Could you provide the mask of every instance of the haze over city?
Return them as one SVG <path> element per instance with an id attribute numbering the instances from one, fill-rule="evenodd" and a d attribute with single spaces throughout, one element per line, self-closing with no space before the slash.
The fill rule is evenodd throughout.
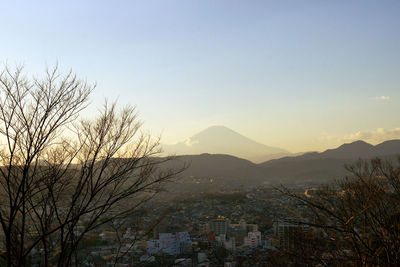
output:
<path id="1" fill-rule="evenodd" d="M 136 105 L 145 128 L 155 135 L 161 135 L 163 144 L 172 144 L 182 142 L 210 126 L 223 125 L 264 145 L 282 148 L 291 152 L 320 151 L 360 139 L 376 144 L 386 140 L 400 138 L 400 87 L 400 33 L 400 1 L 260 1 L 230 1 L 70 1 L 60 2 L 38 1 L 3 1 L 0 5 L 2 12 L 0 22 L 3 26 L 0 47 L 0 61 L 12 65 L 23 63 L 29 73 L 41 73 L 46 65 L 51 66 L 58 62 L 62 69 L 71 69 L 89 82 L 97 82 L 97 88 L 86 116 L 102 104 L 104 98 L 118 99 L 119 103 Z"/>

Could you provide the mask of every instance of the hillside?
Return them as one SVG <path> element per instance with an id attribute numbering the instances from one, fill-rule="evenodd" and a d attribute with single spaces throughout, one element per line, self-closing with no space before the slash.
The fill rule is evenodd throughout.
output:
<path id="1" fill-rule="evenodd" d="M 215 154 L 208 154 L 179 156 L 174 164 L 178 164 L 189 163 L 189 167 L 182 175 L 184 179 L 181 183 L 194 183 L 198 181 L 194 178 L 203 179 L 213 179 L 213 184 L 207 185 L 220 188 L 243 185 L 272 184 L 287 183 L 306 183 L 325 182 L 344 177 L 346 174 L 345 164 L 352 164 L 360 158 L 369 159 L 378 156 L 393 159 L 396 154 L 400 154 L 400 140 L 390 140 L 374 146 L 370 144 L 360 141 L 342 145 L 335 149 L 330 149 L 320 153 L 315 152 L 293 157 L 287 157 L 272 160 L 259 164 L 255 164 L 247 160 L 227 155 Z"/>

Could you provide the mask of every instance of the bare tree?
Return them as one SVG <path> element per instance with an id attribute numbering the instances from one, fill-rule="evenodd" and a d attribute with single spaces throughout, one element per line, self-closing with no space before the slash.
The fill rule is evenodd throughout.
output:
<path id="1" fill-rule="evenodd" d="M 309 226 L 310 231 L 304 237 L 297 236 L 298 246 L 295 248 L 313 248 L 307 253 L 302 250 L 296 250 L 287 251 L 286 255 L 290 255 L 292 262 L 309 261 L 311 266 L 316 264 L 342 266 L 400 266 L 400 159 L 397 164 L 379 159 L 369 161 L 361 161 L 347 167 L 350 175 L 344 179 L 318 189 L 314 194 L 296 194 L 285 188 L 280 188 L 281 192 L 297 202 L 297 208 L 302 214 L 291 222 Z"/>
<path id="2" fill-rule="evenodd" d="M 22 73 L 22 68 L 17 68 L 14 72 L 7 68 L 0 75 L 0 128 L 2 147 L 0 156 L 1 164 L 0 172 L 1 198 L 0 222 L 3 230 L 6 250 L 5 260 L 8 266 L 25 266 L 29 264 L 28 259 L 32 252 L 39 249 L 42 253 L 42 265 L 69 266 L 77 262 L 73 257 L 79 243 L 87 233 L 99 226 L 129 214 L 154 196 L 165 182 L 171 179 L 178 171 L 160 171 L 159 166 L 171 158 L 155 158 L 160 151 L 159 140 L 152 140 L 148 134 L 140 133 L 141 124 L 133 107 L 127 107 L 118 112 L 115 104 L 106 104 L 96 120 L 77 120 L 79 112 L 86 107 L 89 95 L 94 88 L 79 80 L 71 72 L 62 77 L 56 68 L 47 71 L 44 79 L 27 79 Z"/>

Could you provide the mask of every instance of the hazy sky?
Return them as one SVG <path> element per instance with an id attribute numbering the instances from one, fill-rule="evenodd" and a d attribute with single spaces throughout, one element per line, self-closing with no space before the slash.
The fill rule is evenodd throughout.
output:
<path id="1" fill-rule="evenodd" d="M 0 1 L 0 62 L 12 65 L 24 62 L 28 73 L 41 73 L 45 67 L 58 61 L 63 69 L 71 68 L 80 76 L 98 84 L 92 98 L 93 106 L 99 106 L 105 98 L 117 99 L 121 105 L 130 104 L 137 106 L 145 128 L 156 134 L 162 134 L 164 142 L 171 143 L 183 140 L 211 125 L 223 125 L 264 144 L 282 147 L 291 151 L 321 150 L 360 138 L 373 143 L 392 138 L 400 138 L 400 1 L 281 1 L 188 0 L 176 1 L 161 0 L 157 1 Z"/>

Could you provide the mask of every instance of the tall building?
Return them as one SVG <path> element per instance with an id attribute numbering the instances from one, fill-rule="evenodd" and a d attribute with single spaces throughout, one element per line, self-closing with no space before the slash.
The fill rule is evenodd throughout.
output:
<path id="1" fill-rule="evenodd" d="M 244 246 L 250 247 L 251 248 L 255 248 L 261 245 L 261 232 L 257 232 L 259 231 L 255 232 L 248 232 L 247 237 L 244 238 Z"/>
<path id="2" fill-rule="evenodd" d="M 278 245 L 283 248 L 289 249 L 293 249 L 295 247 L 295 243 L 298 235 L 299 234 L 300 226 L 295 224 L 292 224 L 284 222 L 275 222 L 274 225 L 274 229 L 275 237 L 277 237 L 279 243 Z"/>
<path id="3" fill-rule="evenodd" d="M 227 234 L 228 226 L 228 220 L 227 220 L 224 218 L 220 218 L 210 221 L 209 226 L 210 231 L 214 232 L 216 236 L 222 235 L 226 235 Z"/>

